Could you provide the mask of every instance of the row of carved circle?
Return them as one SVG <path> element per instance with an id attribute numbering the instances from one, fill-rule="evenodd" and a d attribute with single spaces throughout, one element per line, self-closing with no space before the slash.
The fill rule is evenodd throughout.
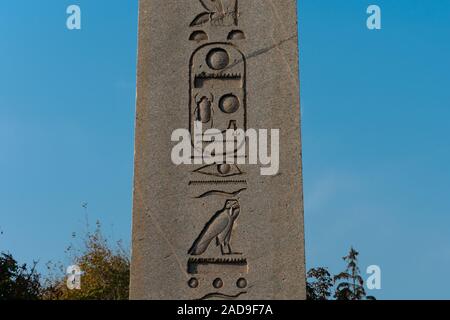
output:
<path id="1" fill-rule="evenodd" d="M 224 285 L 224 281 L 220 278 L 216 278 L 213 282 L 212 284 L 215 289 L 221 289 Z M 247 287 L 247 281 L 245 278 L 241 278 L 237 280 L 236 285 L 238 288 L 243 289 Z M 196 278 L 191 278 L 188 282 L 189 287 L 194 289 L 198 287 L 199 285 L 199 280 Z"/>

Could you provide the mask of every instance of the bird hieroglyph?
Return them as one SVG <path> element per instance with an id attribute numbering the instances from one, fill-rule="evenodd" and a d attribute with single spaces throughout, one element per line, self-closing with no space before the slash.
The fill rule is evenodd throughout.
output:
<path id="1" fill-rule="evenodd" d="M 232 251 L 230 242 L 233 229 L 233 227 L 240 213 L 240 205 L 238 200 L 227 200 L 225 204 L 224 208 L 215 213 L 211 219 L 206 225 L 194 243 L 189 251 L 189 254 L 196 256 L 203 254 L 208 248 L 213 240 L 216 240 L 216 245 L 221 247 L 220 248 L 222 255 L 241 254 Z"/>
<path id="2" fill-rule="evenodd" d="M 244 31 L 238 28 L 239 8 L 238 0 L 198 0 L 199 13 L 190 24 L 191 32 L 189 39 L 193 46 L 189 67 L 189 125 L 193 147 L 197 146 L 195 142 L 196 125 L 201 122 L 202 128 L 198 131 L 204 136 L 206 129 L 215 128 L 224 134 L 223 143 L 228 142 L 225 132 L 230 129 L 247 131 L 247 121 L 246 58 L 238 46 L 247 40 Z M 249 268 L 246 257 L 233 249 L 232 240 L 236 227 L 238 218 L 242 213 L 242 206 L 238 198 L 248 190 L 247 175 L 235 164 L 214 163 L 191 171 L 192 179 L 189 183 L 190 189 L 193 193 L 193 199 L 197 199 L 198 209 L 205 216 L 204 225 L 196 227 L 188 252 L 187 271 L 191 278 L 187 282 L 188 287 L 196 294 L 206 299 L 213 298 L 234 299 L 246 293 L 249 286 L 247 277 Z M 234 151 L 235 155 L 242 146 L 232 139 L 236 146 Z M 201 155 L 206 145 L 200 143 Z"/>

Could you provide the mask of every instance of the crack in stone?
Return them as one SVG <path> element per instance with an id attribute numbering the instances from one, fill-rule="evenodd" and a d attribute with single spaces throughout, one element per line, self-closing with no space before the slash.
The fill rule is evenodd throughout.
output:
<path id="1" fill-rule="evenodd" d="M 274 49 L 278 48 L 283 44 L 286 42 L 287 42 L 296 38 L 296 35 L 294 35 L 286 39 L 284 39 L 272 45 L 255 51 L 251 53 L 246 56 L 247 59 L 251 59 L 263 54 L 267 53 Z"/>
<path id="2" fill-rule="evenodd" d="M 289 71 L 290 78 L 292 82 L 296 87 L 297 88 L 299 87 L 299 83 L 296 76 L 295 76 L 293 71 L 290 65 L 287 60 L 284 52 L 283 52 L 278 48 Z M 286 31 L 286 27 L 283 21 L 280 17 L 279 12 L 276 6 L 273 2 L 274 1 L 270 0 L 270 4 L 278 22 L 282 27 L 283 30 L 285 34 L 289 34 Z M 272 33 L 272 39 L 274 39 L 274 35 Z"/>
<path id="3" fill-rule="evenodd" d="M 245 56 L 245 59 L 248 60 L 258 57 L 260 55 L 266 54 L 274 49 L 278 48 L 285 43 L 292 40 L 296 38 L 296 35 L 293 35 L 288 38 L 282 40 L 270 46 L 266 47 L 256 50 Z M 236 66 L 244 61 L 243 59 L 239 59 L 225 68 L 221 71 L 223 72 Z"/>

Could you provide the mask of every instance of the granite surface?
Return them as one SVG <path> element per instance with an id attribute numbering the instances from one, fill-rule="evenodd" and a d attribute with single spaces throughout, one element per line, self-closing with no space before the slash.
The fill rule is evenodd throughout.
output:
<path id="1" fill-rule="evenodd" d="M 136 130 L 131 282 L 130 299 L 305 299 L 305 270 L 301 147 L 296 0 L 140 0 Z M 192 132 L 196 119 L 209 128 L 280 129 L 280 159 L 279 172 L 271 176 L 261 175 L 260 165 L 175 165 L 170 158 L 175 143 L 170 140 L 174 130 L 184 128 Z"/>

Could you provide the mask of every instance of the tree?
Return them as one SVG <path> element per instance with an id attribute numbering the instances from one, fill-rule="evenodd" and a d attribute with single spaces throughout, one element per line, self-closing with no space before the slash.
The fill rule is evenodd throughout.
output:
<path id="1" fill-rule="evenodd" d="M 41 289 L 40 280 L 40 276 L 36 270 L 36 261 L 29 270 L 26 264 L 20 265 L 18 263 L 10 253 L 2 253 L 0 256 L 0 300 L 36 300 L 39 298 Z"/>
<path id="2" fill-rule="evenodd" d="M 366 295 L 364 287 L 364 281 L 360 274 L 360 270 L 358 266 L 358 258 L 359 253 L 352 247 L 348 255 L 342 258 L 347 264 L 346 271 L 342 272 L 335 276 L 334 275 L 334 280 L 337 285 L 334 297 L 338 300 L 360 300 L 365 299 Z"/>
<path id="3" fill-rule="evenodd" d="M 318 267 L 320 268 L 314 268 L 310 270 L 307 274 L 308 281 L 307 282 L 307 300 L 328 300 L 331 295 L 331 291 L 333 287 L 333 280 L 327 268 Z"/>
<path id="4" fill-rule="evenodd" d="M 332 277 L 327 268 L 322 267 L 310 269 L 307 275 L 306 291 L 307 291 L 307 300 L 330 300 L 331 295 L 333 291 L 335 300 L 361 300 L 365 299 L 370 300 L 376 300 L 376 298 L 372 296 L 367 296 L 364 287 L 364 281 L 360 273 L 358 265 L 358 256 L 359 254 L 355 249 L 351 248 L 349 254 L 342 259 L 347 263 L 346 270 Z"/>
<path id="5" fill-rule="evenodd" d="M 102 235 L 100 223 L 97 221 L 97 229 L 93 232 L 88 232 L 83 242 L 83 248 L 80 250 L 74 250 L 72 246 L 67 250 L 73 252 L 72 263 L 80 268 L 82 272 L 80 290 L 69 290 L 66 285 L 66 278 L 62 275 L 47 279 L 45 289 L 41 298 L 48 300 L 124 300 L 128 299 L 129 293 L 129 281 L 130 263 L 129 254 L 122 248 L 120 240 L 115 248 L 111 248 L 106 238 Z M 60 265 L 60 270 L 63 271 Z"/>

